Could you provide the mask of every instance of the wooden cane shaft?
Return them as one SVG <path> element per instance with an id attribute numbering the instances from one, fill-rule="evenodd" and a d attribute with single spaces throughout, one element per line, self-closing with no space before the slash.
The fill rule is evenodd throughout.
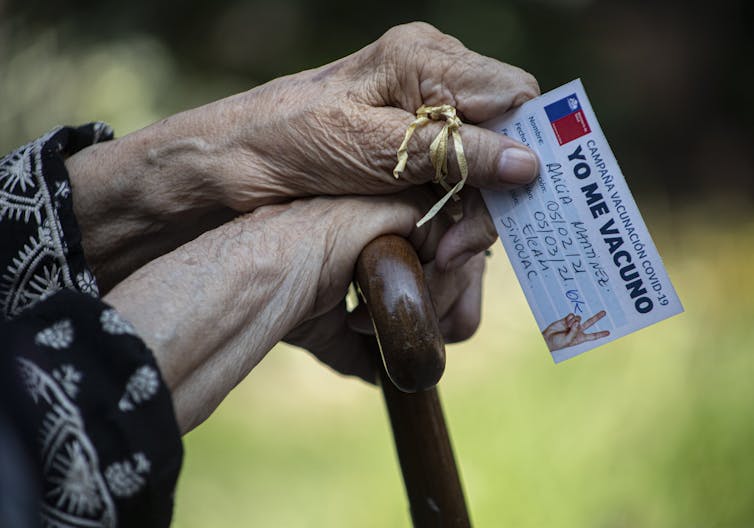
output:
<path id="1" fill-rule="evenodd" d="M 382 355 L 381 383 L 409 501 L 414 528 L 470 528 L 470 522 L 462 488 L 436 385 L 444 370 L 445 360 L 444 346 L 437 319 L 418 258 L 408 242 L 399 237 L 381 237 L 372 242 L 362 253 L 357 266 L 357 279 L 373 320 L 377 338 L 369 341 L 374 353 Z"/>
<path id="2" fill-rule="evenodd" d="M 467 528 L 471 526 L 460 479 L 443 413 L 437 387 L 411 394 L 400 391 L 392 384 L 383 370 L 382 388 L 392 427 L 396 448 L 409 501 L 414 528 Z"/>

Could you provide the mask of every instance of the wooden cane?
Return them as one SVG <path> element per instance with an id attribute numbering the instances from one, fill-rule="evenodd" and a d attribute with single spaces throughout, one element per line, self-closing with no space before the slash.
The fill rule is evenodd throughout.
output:
<path id="1" fill-rule="evenodd" d="M 356 276 L 360 292 L 370 311 L 376 334 L 371 346 L 382 356 L 381 384 L 392 427 L 397 452 L 409 501 L 414 528 L 456 528 L 471 527 L 459 476 L 436 385 L 443 373 L 445 364 L 445 349 L 434 308 L 417 255 L 408 242 L 401 237 L 389 235 L 376 238 L 362 252 L 357 263 Z"/>

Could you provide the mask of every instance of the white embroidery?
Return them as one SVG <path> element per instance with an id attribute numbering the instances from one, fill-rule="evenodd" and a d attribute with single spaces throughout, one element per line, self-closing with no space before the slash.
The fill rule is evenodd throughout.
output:
<path id="1" fill-rule="evenodd" d="M 3 190 L 12 194 L 18 185 L 22 192 L 26 192 L 27 187 L 32 188 L 36 186 L 32 174 L 30 158 L 30 145 L 20 149 L 0 160 L 0 181 Z"/>
<path id="2" fill-rule="evenodd" d="M 103 139 L 107 139 L 111 138 L 114 134 L 113 129 L 107 124 L 103 122 L 97 122 L 93 124 L 94 136 L 93 143 L 98 143 Z"/>
<path id="3" fill-rule="evenodd" d="M 30 284 L 37 271 L 45 265 L 41 263 L 55 264 L 54 251 L 48 242 L 52 240 L 45 228 L 39 228 L 37 237 L 31 236 L 15 258 L 13 258 L 0 282 L 0 292 L 1 296 L 0 305 L 6 317 L 10 317 L 19 313 L 39 299 L 39 291 L 31 291 Z M 48 277 L 59 276 L 56 270 L 47 270 Z M 36 287 L 40 286 L 40 281 L 38 277 Z"/>
<path id="4" fill-rule="evenodd" d="M 95 277 L 88 270 L 84 270 L 84 271 L 77 274 L 76 279 L 76 283 L 80 291 L 87 294 L 91 295 L 92 297 L 99 298 L 99 291 L 97 283 Z"/>
<path id="5" fill-rule="evenodd" d="M 57 247 L 58 242 L 64 256 L 68 254 L 67 240 L 64 236 L 62 224 L 61 224 L 57 209 L 55 209 L 52 216 L 45 219 L 45 225 L 49 224 L 53 225 L 50 231 L 53 247 Z M 74 287 L 72 282 L 68 287 Z"/>
<path id="6" fill-rule="evenodd" d="M 41 222 L 41 211 L 43 204 L 43 194 L 41 190 L 36 192 L 33 196 L 22 196 L 10 193 L 0 190 L 0 221 L 2 221 L 6 216 L 8 220 L 14 219 L 18 221 L 22 219 L 26 224 L 33 215 L 37 223 Z"/>
<path id="7" fill-rule="evenodd" d="M 66 198 L 70 195 L 71 191 L 69 183 L 64 180 L 55 182 L 55 189 L 54 198 Z"/>
<path id="8" fill-rule="evenodd" d="M 37 231 L 37 238 L 39 245 L 43 246 L 47 248 L 54 248 L 54 241 L 52 233 L 53 228 L 50 222 L 50 219 L 45 219 L 44 223 L 40 224 Z"/>
<path id="9" fill-rule="evenodd" d="M 26 298 L 30 300 L 32 304 L 45 299 L 57 292 L 63 289 L 62 280 L 62 269 L 54 262 L 50 264 L 43 266 L 40 273 L 35 273 L 29 281 L 25 294 Z"/>
<path id="10" fill-rule="evenodd" d="M 35 337 L 35 343 L 39 345 L 44 345 L 58 350 L 68 348 L 73 341 L 74 336 L 73 325 L 69 319 L 64 319 L 53 324 L 53 325 L 38 332 Z"/>
<path id="11" fill-rule="evenodd" d="M 57 452 L 53 458 L 52 466 L 57 474 L 48 479 L 53 485 L 52 489 L 46 493 L 46 498 L 54 500 L 56 507 L 61 508 L 77 516 L 85 515 L 90 516 L 96 513 L 102 506 L 102 500 L 97 485 L 96 477 L 90 469 L 81 444 L 76 439 L 64 444 L 62 449 Z"/>
<path id="12" fill-rule="evenodd" d="M 135 331 L 132 325 L 124 319 L 113 309 L 106 309 L 101 313 L 100 320 L 104 331 L 113 335 L 129 334 L 136 335 Z"/>
<path id="13" fill-rule="evenodd" d="M 146 481 L 143 475 L 149 472 L 151 465 L 144 453 L 138 452 L 132 456 L 134 465 L 128 460 L 111 464 L 104 472 L 108 486 L 114 495 L 118 497 L 130 497 L 139 491 L 144 485 Z"/>
<path id="14" fill-rule="evenodd" d="M 116 512 L 112 498 L 99 469 L 97 453 L 86 433 L 83 420 L 78 409 L 54 379 L 32 362 L 24 358 L 17 358 L 21 377 L 33 400 L 44 414 L 40 430 L 41 460 L 44 477 L 40 508 L 43 526 L 59 528 L 66 527 L 114 528 L 116 524 Z"/>
<path id="15" fill-rule="evenodd" d="M 157 371 L 152 367 L 148 365 L 143 365 L 132 374 L 127 383 L 123 394 L 118 405 L 121 411 L 126 412 L 134 409 L 135 405 L 150 399 L 157 393 L 159 386 L 159 377 Z"/>
<path id="16" fill-rule="evenodd" d="M 22 221 L 28 223 L 32 218 L 40 225 L 36 236 L 31 236 L 0 277 L 0 308 L 3 318 L 12 318 L 29 306 L 64 287 L 73 288 L 73 283 L 65 256 L 67 252 L 62 229 L 42 174 L 42 148 L 60 128 L 56 128 L 35 141 L 0 160 L 0 221 Z"/>
<path id="17" fill-rule="evenodd" d="M 63 389 L 71 398 L 75 398 L 79 390 L 78 385 L 83 378 L 83 374 L 70 364 L 64 364 L 58 369 L 54 369 L 52 372 L 53 376 L 59 383 Z"/>
<path id="18" fill-rule="evenodd" d="M 31 397 L 35 404 L 39 404 L 41 400 L 46 400 L 45 390 L 45 380 L 41 377 L 42 371 L 37 368 L 24 368 L 27 362 L 19 358 L 19 362 L 21 363 L 21 378 L 26 390 Z"/>

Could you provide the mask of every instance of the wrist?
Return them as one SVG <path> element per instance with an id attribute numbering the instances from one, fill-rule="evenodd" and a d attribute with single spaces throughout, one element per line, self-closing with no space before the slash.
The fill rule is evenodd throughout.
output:
<path id="1" fill-rule="evenodd" d="M 73 191 L 74 212 L 80 227 L 84 252 L 99 281 L 102 291 L 106 291 L 143 264 L 171 250 L 231 217 L 232 213 L 220 206 L 209 178 L 211 156 L 203 156 L 211 148 L 201 140 L 171 135 L 163 127 L 150 127 L 119 139 L 90 146 L 68 158 L 66 164 Z"/>
<path id="2" fill-rule="evenodd" d="M 270 152 L 265 147 L 263 153 L 258 152 L 251 138 L 257 138 L 259 143 L 273 132 L 262 117 L 271 105 L 263 89 L 252 89 L 169 117 L 118 140 L 128 160 L 135 160 L 150 191 L 141 197 L 147 214 L 154 215 L 170 211 L 177 213 L 199 209 L 229 208 L 241 213 L 251 212 L 259 206 L 281 201 L 290 195 L 277 182 L 272 182 L 267 165 Z M 155 190 L 159 191 L 158 200 L 153 200 Z"/>

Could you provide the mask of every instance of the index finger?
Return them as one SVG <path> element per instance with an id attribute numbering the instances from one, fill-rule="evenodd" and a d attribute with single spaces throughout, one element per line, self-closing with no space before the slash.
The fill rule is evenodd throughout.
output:
<path id="1" fill-rule="evenodd" d="M 586 329 L 590 327 L 598 321 L 605 317 L 606 313 L 604 310 L 602 310 L 590 318 L 582 324 L 582 329 Z"/>

